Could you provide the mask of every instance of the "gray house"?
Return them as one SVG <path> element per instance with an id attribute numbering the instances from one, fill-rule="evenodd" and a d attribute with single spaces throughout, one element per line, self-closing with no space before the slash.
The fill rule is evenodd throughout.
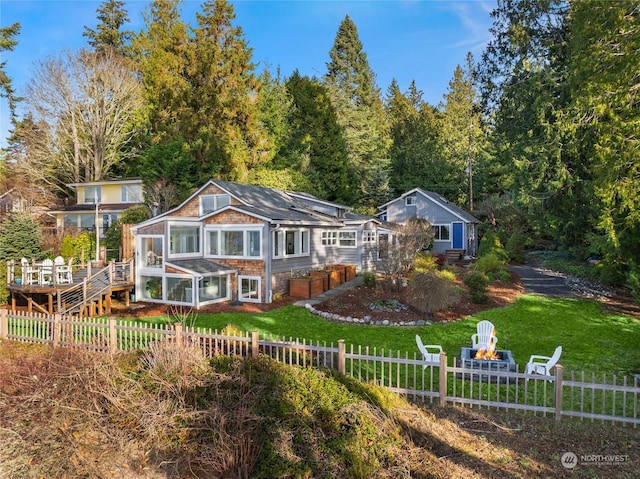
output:
<path id="1" fill-rule="evenodd" d="M 478 228 L 479 220 L 469 213 L 436 193 L 417 188 L 415 188 L 392 200 L 379 207 L 380 212 L 376 215 L 383 221 L 393 223 L 402 224 L 414 217 L 426 219 L 435 229 L 435 237 L 432 252 L 440 255 L 448 250 L 459 250 L 463 254 L 469 256 L 475 256 L 477 252 L 478 240 Z"/>
<path id="2" fill-rule="evenodd" d="M 136 297 L 141 300 L 181 305 L 199 306 L 222 301 L 271 302 L 274 295 L 288 292 L 289 278 L 331 264 L 356 264 L 356 271 L 374 270 L 378 252 L 378 219 L 354 213 L 346 206 L 322 200 L 308 194 L 214 180 L 210 180 L 182 204 L 170 211 L 132 227 L 135 243 L 136 281 Z"/>

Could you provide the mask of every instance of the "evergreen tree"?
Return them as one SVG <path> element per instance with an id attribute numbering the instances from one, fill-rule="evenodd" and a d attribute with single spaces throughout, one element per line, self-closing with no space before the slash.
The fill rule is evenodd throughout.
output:
<path id="1" fill-rule="evenodd" d="M 437 191 L 445 195 L 447 187 L 442 181 L 445 176 L 442 171 L 443 165 L 438 150 L 439 145 L 438 116 L 437 110 L 423 100 L 423 94 L 412 81 L 406 94 L 401 92 L 396 81 L 392 80 L 387 96 L 387 114 L 390 122 L 392 143 L 390 150 L 391 163 L 390 186 L 393 196 L 397 196 L 416 187 Z"/>
<path id="2" fill-rule="evenodd" d="M 267 131 L 259 122 L 259 107 L 260 83 L 254 73 L 254 66 L 251 60 L 252 52 L 243 37 L 242 28 L 231 25 L 235 14 L 232 6 L 225 0 L 207 0 L 202 6 L 202 13 L 196 13 L 197 23 L 188 53 L 187 76 L 190 88 L 184 100 L 185 109 L 181 119 L 185 126 L 183 133 L 191 148 L 201 174 L 200 181 L 218 173 L 229 180 L 245 182 L 249 170 L 269 161 L 272 148 Z"/>
<path id="3" fill-rule="evenodd" d="M 499 0 L 498 7 L 492 14 L 494 21 L 492 29 L 493 37 L 484 54 L 479 74 L 482 86 L 486 117 L 493 120 L 493 150 L 503 170 L 510 172 L 509 183 L 523 214 L 527 215 L 533 229 L 543 235 L 551 235 L 567 244 L 577 244 L 589 226 L 590 208 L 597 206 L 589 204 L 588 172 L 582 157 L 570 155 L 566 148 L 568 131 L 560 127 L 560 120 L 569 99 L 566 80 L 567 70 L 568 4 L 561 0 L 527 1 Z"/>
<path id="4" fill-rule="evenodd" d="M 126 9 L 124 7 L 125 3 L 121 0 L 105 0 L 97 10 L 98 15 L 97 17 L 100 22 L 95 30 L 85 26 L 83 36 L 87 37 L 89 45 L 97 52 L 103 52 L 107 50 L 112 50 L 124 56 L 127 54 L 127 45 L 133 32 L 120 30 L 124 25 L 129 22 Z"/>
<path id="5" fill-rule="evenodd" d="M 601 253 L 607 267 L 615 267 L 621 273 L 627 273 L 640 258 L 640 144 L 637 127 L 640 123 L 640 82 L 638 74 L 640 70 L 640 27 L 638 5 L 636 1 L 598 2 L 579 0 L 571 3 L 568 81 L 571 100 L 563 127 L 573 133 L 566 147 L 570 153 L 581 160 L 592 175 L 593 191 L 592 203 L 598 205 L 593 218 L 595 233 L 587 238 L 592 249 L 584 254 Z M 580 213 L 576 208 L 574 215 Z"/>
<path id="6" fill-rule="evenodd" d="M 132 48 L 135 62 L 140 70 L 146 97 L 148 111 L 147 115 L 150 129 L 150 144 L 160 143 L 174 136 L 182 136 L 180 123 L 183 97 L 190 87 L 186 79 L 185 58 L 188 45 L 187 27 L 180 18 L 179 9 L 182 0 L 152 0 L 143 13 L 145 28 L 132 38 Z"/>
<path id="7" fill-rule="evenodd" d="M 302 160 L 298 167 L 308 176 L 313 187 L 313 193 L 324 199 L 340 202 L 349 205 L 353 204 L 357 181 L 348 163 L 346 143 L 334 109 L 325 87 L 317 81 L 301 76 L 297 71 L 287 80 L 287 89 L 293 100 L 294 107 L 291 111 L 289 121 L 292 128 L 291 143 L 287 150 L 300 152 Z"/>
<path id="8" fill-rule="evenodd" d="M 340 25 L 330 52 L 330 60 L 327 64 L 328 71 L 325 77 L 331 100 L 336 110 L 339 122 L 345 131 L 351 167 L 356 171 L 360 179 L 361 194 L 365 194 L 370 187 L 374 172 L 384 170 L 389 166 L 388 150 L 390 143 L 389 131 L 386 123 L 381 95 L 376 85 L 375 74 L 370 67 L 355 25 L 348 14 Z"/>
<path id="9" fill-rule="evenodd" d="M 473 75 L 474 68 L 472 55 L 468 53 L 466 61 L 466 68 L 459 66 L 455 69 L 453 78 L 449 83 L 449 89 L 440 108 L 442 112 L 440 123 L 441 158 L 446 166 L 446 182 L 452 186 L 448 193 L 447 197 L 461 206 L 467 205 L 469 210 L 473 210 L 473 175 L 480 171 L 479 165 L 486 163 L 484 154 L 486 135 L 475 89 Z M 500 181 L 495 176 L 492 181 Z"/>
<path id="10" fill-rule="evenodd" d="M 0 224 L 0 261 L 5 262 L 12 259 L 18 261 L 23 257 L 27 258 L 29 261 L 33 258 L 38 260 L 43 258 L 46 253 L 42 251 L 43 245 L 43 239 L 39 224 L 29 215 L 25 213 L 17 213 L 12 215 Z"/>
<path id="11" fill-rule="evenodd" d="M 14 91 L 11 78 L 6 74 L 6 60 L 2 60 L 0 63 L 0 98 L 7 98 L 9 109 L 12 119 L 14 118 L 16 105 L 19 100 Z M 0 52 L 9 51 L 13 51 L 18 42 L 13 38 L 19 35 L 21 27 L 19 23 L 14 23 L 13 25 L 6 27 L 0 27 Z"/>

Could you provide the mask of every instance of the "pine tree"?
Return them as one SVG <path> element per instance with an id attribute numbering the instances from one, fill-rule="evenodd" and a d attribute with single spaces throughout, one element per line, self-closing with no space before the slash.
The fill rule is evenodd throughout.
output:
<path id="1" fill-rule="evenodd" d="M 385 119 L 383 105 L 379 89 L 376 85 L 375 74 L 370 67 L 355 25 L 348 14 L 340 25 L 330 52 L 330 60 L 327 64 L 328 71 L 324 79 L 329 91 L 329 95 L 338 115 L 338 121 L 345 131 L 350 164 L 361 180 L 360 184 L 361 194 L 366 194 L 375 171 L 385 170 L 389 163 L 388 152 L 390 141 L 388 129 Z"/>

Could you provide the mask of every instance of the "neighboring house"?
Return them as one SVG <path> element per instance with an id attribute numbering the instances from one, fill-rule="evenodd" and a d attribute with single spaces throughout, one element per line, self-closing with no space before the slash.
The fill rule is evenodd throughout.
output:
<path id="1" fill-rule="evenodd" d="M 351 212 L 348 207 L 316 198 L 312 195 L 215 180 L 210 180 L 177 208 L 134 226 L 131 230 L 135 238 L 136 284 L 136 299 L 196 307 L 220 301 L 238 301 L 270 303 L 274 295 L 287 293 L 290 278 L 335 263 L 355 264 L 358 271 L 375 269 L 378 254 L 377 233 L 378 220 Z"/>
<path id="2" fill-rule="evenodd" d="M 123 211 L 144 201 L 142 183 L 142 179 L 120 179 L 118 180 L 107 180 L 94 182 L 74 183 L 66 185 L 76 191 L 76 203 L 54 208 L 48 212 L 56 218 L 56 227 L 61 228 L 77 227 L 77 228 L 93 230 L 97 227 L 102 238 L 109 226 L 117 219 Z"/>
<path id="3" fill-rule="evenodd" d="M 402 224 L 414 217 L 425 219 L 432 225 L 435 231 L 435 236 L 432 249 L 432 253 L 441 254 L 449 250 L 464 250 L 464 255 L 475 256 L 477 252 L 478 240 L 478 228 L 479 220 L 466 211 L 452 203 L 437 193 L 415 188 L 392 200 L 379 207 L 380 212 L 376 215 L 382 220 L 393 223 Z"/>
<path id="4" fill-rule="evenodd" d="M 27 213 L 33 217 L 38 218 L 47 213 L 48 208 L 42 205 L 50 204 L 51 199 L 44 188 L 35 187 L 21 188 L 14 187 L 0 194 L 0 223 L 8 216 L 14 213 Z"/>

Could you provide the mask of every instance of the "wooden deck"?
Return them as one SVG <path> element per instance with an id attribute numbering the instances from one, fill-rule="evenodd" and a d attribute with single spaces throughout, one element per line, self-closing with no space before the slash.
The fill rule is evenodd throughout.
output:
<path id="1" fill-rule="evenodd" d="M 91 266 L 74 270 L 72 277 L 73 283 L 47 284 L 24 284 L 16 282 L 16 276 L 9 274 L 6 288 L 10 294 L 9 310 L 25 309 L 30 312 L 35 311 L 50 314 L 61 312 L 62 298 L 66 293 L 76 291 L 84 292 L 79 300 L 83 303 L 79 308 L 79 315 L 84 316 L 111 314 L 111 299 L 114 294 L 124 294 L 125 305 L 129 306 L 130 296 L 135 287 L 132 262 L 125 262 L 121 263 L 111 262 L 104 267 L 100 269 Z M 90 297 L 86 294 L 86 290 L 91 288 L 91 280 L 98 272 L 102 272 L 104 276 L 109 278 L 108 287 L 96 297 Z"/>

